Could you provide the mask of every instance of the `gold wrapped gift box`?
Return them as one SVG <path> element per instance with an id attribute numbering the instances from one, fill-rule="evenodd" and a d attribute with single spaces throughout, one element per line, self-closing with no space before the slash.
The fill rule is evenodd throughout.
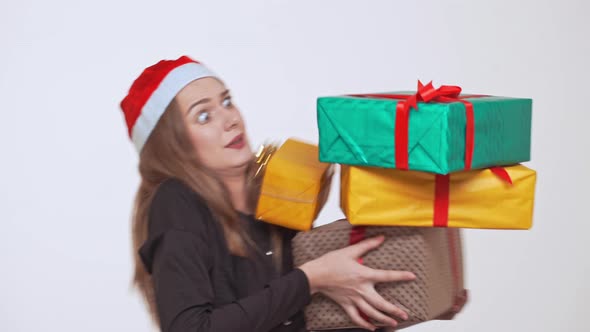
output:
<path id="1" fill-rule="evenodd" d="M 352 224 L 361 225 L 404 226 L 431 227 L 435 226 L 465 228 L 514 229 L 529 229 L 532 225 L 536 172 L 522 165 L 499 168 L 474 170 L 443 175 L 414 171 L 406 171 L 373 167 L 359 167 L 342 165 L 341 180 L 341 206 L 344 213 Z M 510 176 L 511 184 L 492 170 L 503 170 Z"/>
<path id="2" fill-rule="evenodd" d="M 325 203 L 329 193 L 333 171 L 333 165 L 319 162 L 318 157 L 319 150 L 316 145 L 293 139 L 289 139 L 275 151 L 271 151 L 264 155 L 259 155 L 259 163 L 263 164 L 264 168 L 260 194 L 256 210 L 256 218 L 266 222 L 297 230 L 309 230 Z"/>

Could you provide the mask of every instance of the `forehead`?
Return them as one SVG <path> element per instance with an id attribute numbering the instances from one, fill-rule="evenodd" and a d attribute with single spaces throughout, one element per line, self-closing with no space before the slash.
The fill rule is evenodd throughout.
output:
<path id="1" fill-rule="evenodd" d="M 219 97 L 220 94 L 226 90 L 225 86 L 222 82 L 215 78 L 211 77 L 208 77 L 199 79 L 193 81 L 188 84 L 176 94 L 176 99 L 181 106 L 187 106 L 191 103 L 205 98 L 211 98 L 211 99 Z"/>

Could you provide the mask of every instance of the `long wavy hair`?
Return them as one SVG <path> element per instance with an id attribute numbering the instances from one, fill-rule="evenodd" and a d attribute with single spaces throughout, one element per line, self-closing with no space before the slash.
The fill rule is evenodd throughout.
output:
<path id="1" fill-rule="evenodd" d="M 152 199 L 159 185 L 167 179 L 174 178 L 180 180 L 194 190 L 207 204 L 217 222 L 221 224 L 229 250 L 232 254 L 246 257 L 248 252 L 247 247 L 254 244 L 247 234 L 240 229 L 239 216 L 229 198 L 229 193 L 224 184 L 213 174 L 207 170 L 199 163 L 182 118 L 182 113 L 174 99 L 169 105 L 146 142 L 139 156 L 139 170 L 141 181 L 135 197 L 132 218 L 132 245 L 134 261 L 133 285 L 139 290 L 153 320 L 156 325 L 160 324 L 155 298 L 153 281 L 143 264 L 138 253 L 139 249 L 147 239 L 148 233 L 148 222 L 147 218 Z M 253 153 L 252 163 L 247 170 L 248 202 L 250 209 L 254 209 L 258 198 L 260 187 L 260 178 L 254 179 L 253 173 L 255 169 Z M 280 268 L 282 252 L 282 241 L 277 229 L 272 227 L 271 240 L 276 259 L 274 264 Z"/>

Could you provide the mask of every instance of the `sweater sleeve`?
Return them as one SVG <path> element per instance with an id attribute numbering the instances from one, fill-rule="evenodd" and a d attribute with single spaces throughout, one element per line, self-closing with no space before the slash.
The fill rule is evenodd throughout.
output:
<path id="1" fill-rule="evenodd" d="M 268 331 L 288 319 L 303 308 L 310 300 L 309 284 L 306 276 L 301 270 L 297 269 L 267 284 L 265 288 L 254 294 L 217 308 L 213 307 L 215 293 L 209 272 L 214 264 L 211 241 L 208 230 L 209 217 L 185 189 L 176 185 L 168 185 L 156 194 L 150 209 L 149 219 L 150 238 L 140 250 L 140 254 L 153 279 L 156 304 L 163 332 L 232 331 Z"/>

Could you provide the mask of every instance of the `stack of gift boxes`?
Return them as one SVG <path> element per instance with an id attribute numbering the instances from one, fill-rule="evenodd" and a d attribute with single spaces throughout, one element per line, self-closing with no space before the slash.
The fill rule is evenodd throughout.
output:
<path id="1" fill-rule="evenodd" d="M 317 114 L 319 133 L 319 146 L 291 139 L 271 154 L 262 157 L 265 169 L 256 217 L 264 221 L 303 231 L 292 240 L 295 264 L 299 265 L 328 251 L 340 248 L 370 236 L 384 234 L 387 238 L 381 247 L 363 258 L 362 263 L 375 268 L 413 271 L 417 275 L 416 281 L 378 286 L 380 294 L 406 311 L 410 318 L 400 328 L 433 319 L 449 319 L 460 310 L 466 299 L 462 275 L 461 228 L 502 229 L 530 229 L 532 220 L 536 172 L 520 164 L 530 160 L 532 101 L 528 99 L 477 95 L 462 95 L 460 87 L 424 85 L 420 81 L 416 92 L 362 94 L 317 98 Z M 307 328 L 311 330 L 324 330 L 355 327 L 343 310 L 329 299 L 317 293 L 305 311 Z M 347 219 L 310 230 L 327 197 L 334 164 L 340 164 L 340 205 Z"/>

